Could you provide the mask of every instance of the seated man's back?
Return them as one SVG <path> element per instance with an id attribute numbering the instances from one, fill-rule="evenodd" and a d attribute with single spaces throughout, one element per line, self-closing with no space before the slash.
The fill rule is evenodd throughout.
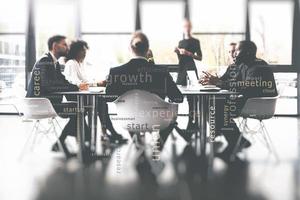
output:
<path id="1" fill-rule="evenodd" d="M 274 75 L 271 68 L 267 65 L 255 65 L 248 70 L 247 75 L 245 79 L 245 84 L 247 84 L 247 86 L 245 86 L 245 90 L 243 94 L 246 98 L 261 97 L 273 97 L 278 95 L 275 82 Z"/>
<path id="2" fill-rule="evenodd" d="M 136 58 L 129 61 L 129 62 L 121 66 L 117 67 L 111 69 L 108 77 L 106 91 L 107 94 L 120 96 L 127 91 L 135 89 L 145 90 L 156 94 L 163 99 L 167 97 L 174 102 L 178 102 L 178 103 L 183 101 L 183 97 L 181 93 L 172 79 L 166 68 L 156 66 L 150 63 L 146 60 L 142 58 Z"/>

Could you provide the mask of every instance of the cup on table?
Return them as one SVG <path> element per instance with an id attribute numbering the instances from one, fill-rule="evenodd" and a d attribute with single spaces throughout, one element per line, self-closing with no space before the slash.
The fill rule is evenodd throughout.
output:
<path id="1" fill-rule="evenodd" d="M 187 88 L 191 88 L 193 86 L 192 83 L 192 82 L 188 76 L 186 77 L 187 83 Z"/>

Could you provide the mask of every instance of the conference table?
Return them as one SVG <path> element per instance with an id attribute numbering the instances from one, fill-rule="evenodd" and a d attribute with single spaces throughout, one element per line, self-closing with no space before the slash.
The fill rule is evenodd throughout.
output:
<path id="1" fill-rule="evenodd" d="M 197 152 L 201 155 L 206 155 L 206 145 L 209 141 L 211 145 L 209 157 L 211 160 L 213 157 L 213 144 L 215 137 L 215 109 L 216 97 L 221 98 L 230 95 L 237 95 L 237 93 L 225 90 L 221 90 L 215 87 L 191 86 L 177 86 L 183 95 L 192 98 L 193 105 L 193 109 L 192 111 L 194 123 L 195 123 L 197 128 L 196 133 L 196 141 L 200 140 L 200 144 L 197 148 Z M 105 87 L 91 87 L 86 91 L 55 92 L 54 94 L 65 95 L 77 95 L 77 132 L 78 154 L 78 159 L 83 162 L 89 158 L 86 157 L 92 156 L 96 154 L 96 150 L 97 120 L 97 97 L 110 98 L 116 98 L 117 96 L 105 94 Z M 84 122 L 85 118 L 85 112 L 87 108 L 90 112 L 89 113 L 91 121 L 91 140 L 88 142 L 86 142 L 85 137 Z M 209 128 L 207 128 L 207 121 L 209 125 Z"/>

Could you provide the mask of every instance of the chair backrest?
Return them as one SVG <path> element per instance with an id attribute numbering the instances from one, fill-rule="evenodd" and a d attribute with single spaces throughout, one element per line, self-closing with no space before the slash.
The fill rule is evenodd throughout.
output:
<path id="1" fill-rule="evenodd" d="M 242 109 L 240 116 L 241 116 L 244 118 L 252 118 L 261 120 L 266 119 L 272 118 L 274 115 L 276 106 L 276 102 L 279 97 L 280 96 L 277 96 L 273 97 L 263 97 L 249 98 Z"/>
<path id="2" fill-rule="evenodd" d="M 45 98 L 24 98 L 22 102 L 22 110 L 25 119 L 43 119 L 47 118 L 56 117 L 57 115 L 57 114 L 52 105 L 49 99 Z"/>
<path id="3" fill-rule="evenodd" d="M 125 93 L 113 102 L 116 103 L 118 124 L 120 124 L 122 127 L 130 132 L 151 132 L 165 129 L 172 123 L 176 121 L 178 110 L 178 104 L 170 103 L 166 102 L 159 97 L 155 94 L 146 91 L 140 90 L 130 90 Z"/>

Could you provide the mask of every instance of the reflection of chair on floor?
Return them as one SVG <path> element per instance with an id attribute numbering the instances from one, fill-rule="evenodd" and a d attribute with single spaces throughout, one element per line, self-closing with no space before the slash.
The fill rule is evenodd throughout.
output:
<path id="1" fill-rule="evenodd" d="M 269 153 L 272 153 L 276 159 L 277 160 L 278 160 L 278 156 L 265 125 L 264 120 L 272 118 L 274 115 L 276 106 L 276 102 L 279 96 L 275 96 L 277 97 L 265 97 L 249 98 L 246 102 L 241 112 L 240 117 L 242 117 L 242 121 L 239 124 L 239 129 L 240 129 L 242 133 L 239 138 L 236 145 L 232 155 L 231 156 L 231 160 L 234 160 L 236 153 L 239 152 L 240 143 L 243 136 L 251 135 L 249 136 L 253 137 L 255 134 L 259 140 L 268 148 Z M 258 129 L 255 130 L 251 130 L 247 124 L 247 119 L 249 118 L 259 120 L 259 125 Z M 262 136 L 262 139 L 259 138 L 259 136 Z"/>
<path id="2" fill-rule="evenodd" d="M 151 133 L 154 140 L 154 144 L 152 147 L 152 152 L 154 158 L 158 154 L 160 149 L 158 145 L 159 137 L 160 139 L 159 131 L 167 129 L 171 125 L 176 122 L 178 109 L 178 104 L 170 103 L 166 102 L 159 97 L 155 94 L 146 91 L 140 90 L 130 90 L 118 98 L 114 103 L 116 103 L 118 124 L 122 126 L 122 128 L 128 131 L 132 136 L 134 142 L 130 145 L 134 144 L 138 147 L 143 146 L 143 137 L 147 131 Z"/>
<path id="3" fill-rule="evenodd" d="M 24 119 L 27 120 L 34 120 L 34 124 L 32 130 L 28 139 L 23 148 L 23 150 L 20 158 L 22 158 L 30 142 L 32 142 L 31 147 L 32 151 L 34 147 L 37 139 L 38 133 L 42 133 L 45 136 L 49 137 L 48 135 L 49 133 L 53 133 L 57 140 L 60 148 L 63 150 L 62 145 L 59 140 L 57 132 L 55 126 L 56 124 L 61 130 L 61 128 L 56 118 L 58 116 L 48 98 L 24 98 L 22 104 L 22 111 L 24 115 Z M 40 121 L 47 119 L 48 119 L 48 123 L 51 126 L 47 127 L 43 126 L 42 122 Z"/>

